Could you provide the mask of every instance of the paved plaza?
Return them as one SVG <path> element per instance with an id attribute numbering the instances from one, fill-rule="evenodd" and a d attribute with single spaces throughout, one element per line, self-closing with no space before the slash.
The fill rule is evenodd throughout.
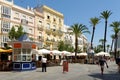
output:
<path id="1" fill-rule="evenodd" d="M 43 72 L 42 73 L 41 68 L 37 68 L 36 70 L 28 71 L 17 72 L 13 71 L 9 72 L 0 72 L 0 80 L 120 80 L 120 75 L 117 71 L 117 65 L 113 62 L 108 62 L 109 68 L 105 68 L 105 70 L 104 75 L 101 75 L 100 72 L 100 67 L 98 65 L 84 64 L 75 63 L 73 64 L 69 64 L 69 72 L 63 73 L 62 72 L 62 66 L 47 67 L 47 72 Z"/>

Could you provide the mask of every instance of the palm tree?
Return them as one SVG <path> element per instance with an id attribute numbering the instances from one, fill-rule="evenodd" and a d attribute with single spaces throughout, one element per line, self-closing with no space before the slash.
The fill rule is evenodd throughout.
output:
<path id="1" fill-rule="evenodd" d="M 112 40 L 110 52 L 112 52 L 113 42 L 114 44 L 115 35 L 113 33 L 111 36 Z"/>
<path id="2" fill-rule="evenodd" d="M 92 35 L 91 40 L 91 49 L 93 49 L 93 41 L 95 30 L 96 25 L 98 24 L 100 19 L 96 17 L 92 18 L 90 18 L 90 22 L 93 27 Z"/>
<path id="3" fill-rule="evenodd" d="M 78 45 L 78 38 L 81 34 L 86 33 L 90 33 L 88 29 L 85 25 L 81 24 L 73 24 L 70 29 L 72 30 L 72 34 L 76 35 L 75 36 L 75 59 L 77 55 Z"/>
<path id="4" fill-rule="evenodd" d="M 113 28 L 113 31 L 115 35 L 115 40 L 114 51 L 115 53 L 114 54 L 115 60 L 117 56 L 116 57 L 117 53 L 117 42 L 118 34 L 120 30 L 120 22 L 116 21 L 115 22 L 111 22 L 113 23 L 109 25 Z"/>
<path id="5" fill-rule="evenodd" d="M 107 10 L 102 12 L 100 17 L 104 19 L 105 19 L 105 26 L 104 39 L 104 53 L 106 51 L 106 47 L 105 49 L 106 45 L 106 41 L 107 29 L 107 25 L 108 19 L 112 13 L 113 12 Z"/>

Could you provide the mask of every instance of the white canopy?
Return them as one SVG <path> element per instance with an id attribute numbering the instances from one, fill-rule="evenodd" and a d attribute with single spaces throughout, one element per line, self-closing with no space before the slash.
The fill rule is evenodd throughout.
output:
<path id="1" fill-rule="evenodd" d="M 71 53 L 71 56 L 75 56 L 75 53 Z"/>
<path id="2" fill-rule="evenodd" d="M 103 55 L 107 56 L 110 56 L 110 54 L 106 52 L 100 52 L 94 55 L 99 56 L 105 56 Z"/>
<path id="3" fill-rule="evenodd" d="M 60 55 L 62 52 L 57 50 L 53 50 L 49 52 L 53 53 L 52 54 L 56 55 Z"/>
<path id="4" fill-rule="evenodd" d="M 76 55 L 83 56 L 87 56 L 87 53 L 80 53 Z"/>
<path id="5" fill-rule="evenodd" d="M 70 55 L 71 53 L 67 51 L 62 51 L 62 55 Z"/>
<path id="6" fill-rule="evenodd" d="M 77 56 L 87 56 L 87 53 L 77 53 Z M 71 53 L 70 57 L 71 56 L 75 56 L 75 53 Z"/>
<path id="7" fill-rule="evenodd" d="M 46 49 L 41 49 L 37 51 L 40 53 L 43 54 L 50 54 L 50 51 Z"/>
<path id="8" fill-rule="evenodd" d="M 36 49 L 32 49 L 31 53 L 32 51 L 32 54 L 39 54 L 39 51 Z"/>

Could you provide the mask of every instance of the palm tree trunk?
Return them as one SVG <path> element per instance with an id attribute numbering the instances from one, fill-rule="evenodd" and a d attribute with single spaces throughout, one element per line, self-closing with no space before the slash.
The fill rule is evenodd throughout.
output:
<path id="1" fill-rule="evenodd" d="M 77 60 L 77 56 L 78 44 L 78 39 L 76 34 L 75 39 L 75 62 Z"/>
<path id="2" fill-rule="evenodd" d="M 94 25 L 93 29 L 91 41 L 91 50 L 93 47 L 93 41 L 95 29 L 95 27 Z"/>
<path id="3" fill-rule="evenodd" d="M 116 60 L 117 55 L 116 57 L 117 51 L 117 35 L 115 33 L 115 43 L 114 52 L 114 56 Z"/>
<path id="4" fill-rule="evenodd" d="M 104 52 L 106 52 L 106 41 L 107 29 L 107 19 L 105 22 L 105 28 L 104 39 Z"/>

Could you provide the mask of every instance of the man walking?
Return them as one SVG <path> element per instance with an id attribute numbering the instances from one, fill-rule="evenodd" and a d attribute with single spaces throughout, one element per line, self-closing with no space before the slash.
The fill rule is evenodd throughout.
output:
<path id="1" fill-rule="evenodd" d="M 43 57 L 42 60 L 42 72 L 46 72 L 47 63 L 46 65 L 47 62 L 47 59 Z"/>
<path id="2" fill-rule="evenodd" d="M 101 68 L 101 73 L 103 76 L 104 69 L 104 65 L 105 63 L 108 69 L 108 65 L 105 59 L 101 56 L 99 60 L 99 64 Z"/>

